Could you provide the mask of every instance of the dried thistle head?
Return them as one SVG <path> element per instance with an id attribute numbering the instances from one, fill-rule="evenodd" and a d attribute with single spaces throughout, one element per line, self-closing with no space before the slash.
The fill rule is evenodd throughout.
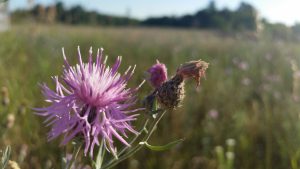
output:
<path id="1" fill-rule="evenodd" d="M 170 109 L 174 109 L 180 106 L 181 103 L 184 98 L 185 95 L 183 94 L 185 93 L 184 86 L 184 80 L 182 76 L 177 75 L 173 77 L 173 78 L 166 82 L 161 85 L 157 90 L 157 99 L 160 104 L 163 108 Z"/>
<path id="2" fill-rule="evenodd" d="M 188 78 L 194 78 L 197 82 L 198 85 L 200 85 L 200 79 L 205 76 L 205 72 L 208 67 L 208 63 L 205 62 L 201 60 L 196 60 L 198 61 L 193 61 L 187 62 L 181 65 L 177 70 L 177 72 L 175 76 L 171 79 L 158 85 L 155 92 L 156 92 L 155 96 L 157 99 L 161 107 L 167 109 L 171 110 L 176 108 L 179 107 L 184 98 L 185 94 L 184 83 L 185 85 L 184 80 Z M 152 102 L 154 95 L 149 95 L 146 99 L 147 103 L 152 103 Z"/>
<path id="3" fill-rule="evenodd" d="M 197 85 L 200 85 L 200 81 L 201 77 L 205 77 L 205 72 L 208 67 L 209 64 L 208 63 L 201 60 L 197 60 L 195 61 L 190 61 L 183 64 L 177 69 L 177 75 L 182 76 L 184 79 L 189 78 L 191 77 L 195 79 L 197 83 Z"/>

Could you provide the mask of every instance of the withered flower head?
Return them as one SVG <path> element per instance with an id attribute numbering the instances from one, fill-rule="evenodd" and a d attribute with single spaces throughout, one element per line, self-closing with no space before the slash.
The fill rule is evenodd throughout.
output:
<path id="1" fill-rule="evenodd" d="M 162 107 L 169 109 L 174 109 L 180 106 L 180 105 L 183 100 L 185 95 L 184 84 L 184 80 L 188 78 L 193 78 L 197 81 L 198 87 L 200 84 L 200 79 L 205 76 L 205 72 L 208 67 L 208 63 L 205 62 L 201 60 L 196 60 L 198 61 L 193 61 L 187 62 L 183 64 L 178 68 L 175 76 L 171 79 L 164 83 L 159 87 L 157 89 L 157 99 Z"/>
<path id="2" fill-rule="evenodd" d="M 175 108 L 180 106 L 180 104 L 184 98 L 185 94 L 184 85 L 184 80 L 182 76 L 177 75 L 173 77 L 173 78 L 166 82 L 162 84 L 162 86 L 157 89 L 157 98 L 160 104 L 163 108 L 170 109 L 175 109 Z"/>
<path id="3" fill-rule="evenodd" d="M 184 79 L 189 78 L 191 77 L 195 79 L 197 83 L 197 85 L 200 85 L 200 81 L 201 77 L 205 77 L 205 72 L 208 67 L 209 64 L 208 63 L 201 60 L 197 60 L 195 61 L 190 61 L 183 64 L 177 69 L 177 75 L 182 76 Z"/>

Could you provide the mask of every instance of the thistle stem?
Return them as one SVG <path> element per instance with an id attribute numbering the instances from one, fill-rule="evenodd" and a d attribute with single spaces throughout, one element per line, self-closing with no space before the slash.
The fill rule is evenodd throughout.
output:
<path id="1" fill-rule="evenodd" d="M 130 145 L 132 145 L 143 132 L 145 129 L 149 121 L 149 119 L 147 119 L 144 124 L 142 128 L 136 136 L 131 140 Z M 127 146 L 123 148 L 118 155 L 119 156 L 121 156 L 129 147 L 127 147 Z"/>
<path id="2" fill-rule="evenodd" d="M 111 161 L 105 165 L 100 169 L 108 169 L 117 165 L 117 164 L 131 156 L 141 149 L 144 146 L 139 144 L 134 147 L 134 148 L 118 158 Z M 153 122 L 150 128 L 150 133 L 149 131 L 142 140 L 142 142 L 147 142 L 154 132 L 157 127 L 157 125 L 162 118 L 166 112 L 165 110 L 163 113 L 159 114 L 159 115 Z"/>

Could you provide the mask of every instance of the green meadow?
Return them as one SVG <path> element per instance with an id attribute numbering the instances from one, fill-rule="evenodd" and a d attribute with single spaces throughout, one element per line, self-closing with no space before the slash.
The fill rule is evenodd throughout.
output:
<path id="1" fill-rule="evenodd" d="M 228 33 L 213 31 L 185 29 L 119 27 L 97 27 L 23 24 L 25 25 L 13 25 L 10 31 L 0 33 L 0 76 L 1 98 L 0 113 L 1 137 L 0 148 L 4 149 L 6 145 L 12 145 L 12 160 L 16 161 L 22 169 L 29 169 L 38 168 L 45 169 L 60 168 L 61 158 L 66 151 L 72 153 L 71 144 L 66 147 L 59 147 L 60 138 L 47 143 L 47 132 L 51 129 L 43 123 L 43 118 L 35 115 L 32 108 L 47 106 L 40 90 L 39 84 L 47 82 L 54 90 L 54 84 L 50 76 L 61 75 L 63 68 L 63 59 L 61 50 L 63 46 L 68 59 L 73 64 L 77 64 L 77 46 L 79 46 L 86 62 L 91 45 L 95 55 L 97 48 L 104 47 L 104 55 L 108 55 L 108 63 L 112 64 L 119 54 L 123 57 L 120 71 L 124 72 L 129 65 L 136 65 L 136 71 L 128 86 L 134 87 L 147 77 L 146 71 L 157 59 L 167 65 L 169 78 L 175 74 L 177 67 L 184 62 L 201 59 L 210 63 L 206 73 L 206 78 L 202 79 L 199 88 L 193 80 L 186 82 L 186 96 L 182 106 L 172 112 L 167 113 L 149 143 L 156 145 L 161 145 L 177 139 L 184 138 L 183 142 L 169 150 L 159 152 L 155 152 L 145 148 L 127 160 L 121 163 L 115 168 L 142 169 L 288 169 L 300 169 L 300 42 L 278 39 L 267 36 L 263 33 Z M 153 90 L 149 84 L 145 83 L 137 96 L 141 100 Z M 89 164 L 88 158 L 81 155 L 79 159 L 84 164 Z M 143 119 L 147 114 L 141 110 L 139 118 Z M 234 146 L 228 146 L 228 142 L 235 142 Z M 139 129 L 140 122 L 133 124 Z M 234 167 L 228 166 L 230 159 Z M 137 106 L 143 106 L 140 100 Z"/>

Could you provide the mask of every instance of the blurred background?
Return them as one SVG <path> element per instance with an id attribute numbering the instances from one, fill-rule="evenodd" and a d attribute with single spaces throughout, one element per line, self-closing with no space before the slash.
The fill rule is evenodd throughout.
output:
<path id="1" fill-rule="evenodd" d="M 110 56 L 107 62 L 112 63 L 118 55 L 124 56 L 120 72 L 124 72 L 129 65 L 137 64 L 136 72 L 129 86 L 137 86 L 145 77 L 145 71 L 158 60 L 167 65 L 169 77 L 173 75 L 180 64 L 190 60 L 203 59 L 211 64 L 199 88 L 192 80 L 186 86 L 186 97 L 182 106 L 175 111 L 168 113 L 149 143 L 156 145 L 164 144 L 174 139 L 185 138 L 185 141 L 170 150 L 162 152 L 154 152 L 144 149 L 134 156 L 118 165 L 115 169 L 268 169 L 300 169 L 300 30 L 299 2 L 295 0 L 214 0 L 184 0 L 150 0 L 139 1 L 135 0 L 121 1 L 70 0 L 66 1 L 52 0 L 0 0 L 0 104 L 0 150 L 10 144 L 12 148 L 12 160 L 16 161 L 22 169 L 45 169 L 60 168 L 61 155 L 67 150 L 71 152 L 71 147 L 58 147 L 60 139 L 48 143 L 46 139 L 49 128 L 44 127 L 43 119 L 33 114 L 32 108 L 46 106 L 37 83 L 45 82 L 54 88 L 50 76 L 61 75 L 63 60 L 60 48 L 64 47 L 68 58 L 72 63 L 76 63 L 76 46 L 80 46 L 83 53 L 87 56 L 90 45 L 95 49 L 103 46 L 105 54 Z M 152 91 L 150 84 L 145 84 L 138 95 L 141 100 Z M 81 157 L 81 163 L 86 165 L 90 162 L 86 157 Z M 136 123 L 137 128 L 141 125 Z"/>

